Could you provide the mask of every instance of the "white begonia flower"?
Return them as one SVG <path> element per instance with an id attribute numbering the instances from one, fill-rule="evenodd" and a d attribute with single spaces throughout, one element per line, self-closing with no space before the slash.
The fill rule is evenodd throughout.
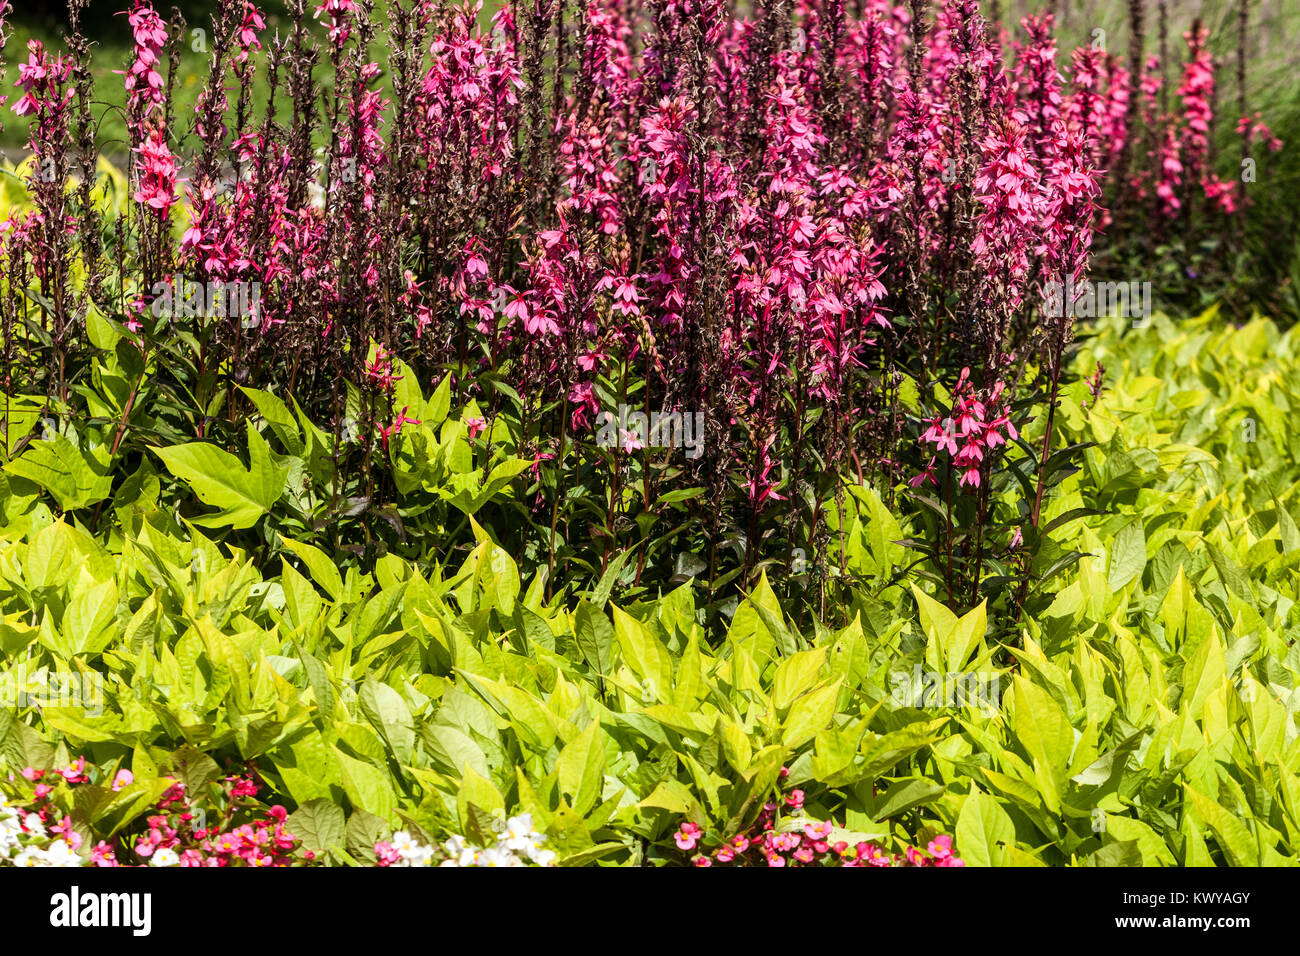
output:
<path id="1" fill-rule="evenodd" d="M 150 861 L 150 865 L 156 867 L 168 867 L 178 865 L 180 861 L 179 857 L 174 850 L 167 848 L 162 848 L 155 851 Z"/>
<path id="2" fill-rule="evenodd" d="M 531 860 L 537 865 L 541 867 L 551 867 L 555 865 L 556 861 L 556 856 L 555 852 L 548 850 L 538 850 L 530 854 Z"/>
<path id="3" fill-rule="evenodd" d="M 442 846 L 449 858 L 443 865 L 466 867 L 475 866 L 482 851 L 477 847 L 470 845 L 463 836 L 454 833 Z"/>
<path id="4" fill-rule="evenodd" d="M 550 865 L 545 863 L 541 863 L 539 859 L 554 859 L 555 855 L 552 851 L 546 850 L 543 845 L 545 837 L 539 834 L 533 833 L 527 844 L 520 852 L 530 860 L 541 865 Z"/>
<path id="5" fill-rule="evenodd" d="M 24 825 L 27 831 L 34 836 L 44 836 L 46 831 L 43 823 L 39 815 L 32 813 L 26 816 L 24 820 Z"/>
<path id="6" fill-rule="evenodd" d="M 419 844 L 408 831 L 403 830 L 395 833 L 391 841 L 392 847 L 400 854 L 404 855 L 419 848 Z"/>
<path id="7" fill-rule="evenodd" d="M 531 814 L 526 813 L 511 818 L 507 821 L 502 841 L 505 846 L 514 852 L 526 851 L 536 838 L 533 828 Z"/>
<path id="8" fill-rule="evenodd" d="M 421 847 L 418 851 L 414 852 L 410 855 L 410 865 L 414 867 L 429 867 L 433 865 L 434 853 L 432 847 Z"/>
<path id="9" fill-rule="evenodd" d="M 81 858 L 64 839 L 57 839 L 44 852 L 45 866 L 58 867 L 80 866 L 83 862 Z"/>
<path id="10" fill-rule="evenodd" d="M 498 845 L 483 851 L 479 856 L 477 865 L 484 867 L 503 867 L 518 866 L 522 864 L 515 855 L 502 845 Z"/>
<path id="11" fill-rule="evenodd" d="M 43 865 L 42 855 L 40 851 L 33 847 L 25 847 L 13 858 L 12 862 L 15 867 L 38 867 Z"/>
<path id="12" fill-rule="evenodd" d="M 453 835 L 443 845 L 446 852 L 451 856 L 459 856 L 466 848 L 467 844 L 463 836 L 457 835 Z"/>

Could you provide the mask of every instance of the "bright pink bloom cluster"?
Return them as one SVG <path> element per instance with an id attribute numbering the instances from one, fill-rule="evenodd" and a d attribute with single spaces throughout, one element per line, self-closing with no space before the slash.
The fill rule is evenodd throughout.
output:
<path id="1" fill-rule="evenodd" d="M 935 446 L 935 452 L 947 454 L 953 468 L 960 472 L 959 484 L 980 487 L 981 472 L 987 451 L 1019 437 L 1018 432 L 1010 417 L 1009 407 L 1003 395 L 1005 387 L 1001 381 L 995 383 L 986 401 L 979 398 L 970 379 L 970 370 L 964 367 L 952 395 L 953 408 L 949 415 L 930 419 L 919 441 Z M 934 472 L 937 459 L 933 457 L 928 468 L 911 482 L 914 487 L 926 482 L 937 484 Z"/>
<path id="2" fill-rule="evenodd" d="M 319 19 L 324 15 L 330 39 L 340 46 L 346 42 L 351 30 L 347 25 L 350 16 L 354 15 L 357 10 L 356 0 L 322 0 L 320 7 L 316 10 L 314 17 Z"/>
<path id="3" fill-rule="evenodd" d="M 137 120 L 164 108 L 165 99 L 164 80 L 161 72 L 164 48 L 168 38 L 166 24 L 147 0 L 137 0 L 128 17 L 134 41 L 134 60 L 126 72 L 125 86 L 132 114 Z"/>
<path id="4" fill-rule="evenodd" d="M 109 867 L 159 865 L 164 850 L 171 855 L 170 864 L 184 867 L 287 866 L 313 860 L 311 853 L 299 854 L 300 842 L 286 827 L 287 811 L 280 805 L 265 807 L 252 803 L 260 788 L 253 773 L 225 776 L 219 805 L 204 807 L 201 818 L 182 783 L 177 781 L 163 793 L 141 826 L 133 826 L 127 833 L 85 849 L 83 856 L 92 866 Z M 34 785 L 24 817 L 63 839 L 74 852 L 83 850 L 86 840 L 64 808 L 77 802 L 69 788 L 91 785 L 98 779 L 116 793 L 135 784 L 133 772 L 122 767 L 110 776 L 86 765 L 85 757 L 78 757 L 69 765 L 50 773 L 30 767 L 22 769 L 21 777 Z M 210 816 L 221 825 L 198 826 L 198 821 Z"/>
<path id="5" fill-rule="evenodd" d="M 790 866 L 832 866 L 855 867 L 923 866 L 960 867 L 966 864 L 952 853 L 952 838 L 946 834 L 935 837 L 924 851 L 908 845 L 903 854 L 887 854 L 878 845 L 865 841 L 851 842 L 835 839 L 836 828 L 832 822 L 813 820 L 800 816 L 778 819 L 778 803 L 766 803 L 753 826 L 740 833 L 728 836 L 707 852 L 700 848 L 706 837 L 705 831 L 695 823 L 683 821 L 673 836 L 678 849 L 685 852 L 700 849 L 690 858 L 693 865 L 702 868 L 718 865 L 783 867 Z M 802 809 L 805 797 L 801 790 L 794 790 L 781 801 L 787 808 L 797 813 Z"/>
<path id="6" fill-rule="evenodd" d="M 28 57 L 26 62 L 18 65 L 19 78 L 16 85 L 25 93 L 11 108 L 19 116 L 32 115 L 47 122 L 50 115 L 62 113 L 73 96 L 73 89 L 63 87 L 70 74 L 71 66 L 61 55 L 50 61 L 40 41 L 32 39 L 28 43 Z"/>
<path id="7" fill-rule="evenodd" d="M 175 159 L 167 144 L 165 134 L 160 124 L 151 123 L 145 140 L 137 150 L 140 156 L 138 186 L 134 194 L 135 201 L 149 207 L 159 219 L 165 219 L 176 200 L 177 169 Z"/>

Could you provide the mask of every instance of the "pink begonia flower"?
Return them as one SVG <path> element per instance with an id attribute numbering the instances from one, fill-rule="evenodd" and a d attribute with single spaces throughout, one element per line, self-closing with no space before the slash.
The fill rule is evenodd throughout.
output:
<path id="1" fill-rule="evenodd" d="M 684 850 L 690 850 L 694 849 L 701 834 L 700 828 L 696 825 L 692 823 L 682 823 L 674 837 L 675 842 L 679 849 Z"/>
<path id="2" fill-rule="evenodd" d="M 830 836 L 834 829 L 833 824 L 829 821 L 821 821 L 823 822 L 805 824 L 804 831 L 806 836 L 810 839 L 819 840 Z"/>
<path id="3" fill-rule="evenodd" d="M 115 858 L 115 853 L 113 847 L 106 842 L 100 841 L 96 846 L 92 848 L 90 855 L 90 860 L 95 866 L 102 867 L 111 867 L 119 865 Z"/>
<path id="4" fill-rule="evenodd" d="M 73 828 L 71 818 L 66 814 L 60 823 L 50 827 L 50 831 L 63 837 L 65 840 L 74 851 L 80 849 L 83 839 L 79 833 Z"/>

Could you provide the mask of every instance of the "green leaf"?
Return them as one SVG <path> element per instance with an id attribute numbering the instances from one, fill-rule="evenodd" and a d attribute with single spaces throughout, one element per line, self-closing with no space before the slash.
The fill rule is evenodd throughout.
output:
<path id="1" fill-rule="evenodd" d="M 642 681 L 646 692 L 652 700 L 644 700 L 645 703 L 668 700 L 673 682 L 672 660 L 668 651 L 641 622 L 633 618 L 615 605 L 613 609 L 615 634 L 624 659 L 637 678 Z"/>
<path id="2" fill-rule="evenodd" d="M 970 866 L 1005 866 L 1006 851 L 1003 845 L 1012 846 L 1015 841 L 1015 829 L 1011 818 L 995 798 L 975 789 L 963 803 L 959 813 L 955 831 L 955 852 Z"/>
<path id="3" fill-rule="evenodd" d="M 917 806 L 932 802 L 945 792 L 945 787 L 939 782 L 926 779 L 912 778 L 893 782 L 881 797 L 872 818 L 878 822 L 902 813 Z"/>
<path id="4" fill-rule="evenodd" d="M 814 738 L 816 734 L 830 723 L 835 711 L 842 679 L 837 679 L 833 683 L 804 695 L 793 702 L 784 724 L 782 742 L 787 748 L 795 749 Z"/>
<path id="5" fill-rule="evenodd" d="M 245 470 L 238 458 L 210 443 L 195 442 L 169 447 L 151 447 L 171 473 L 186 482 L 204 504 L 220 509 L 218 513 L 195 519 L 194 524 L 207 527 L 249 528 L 280 498 L 288 468 L 274 465 L 267 442 L 253 429 L 250 421 L 248 428 L 251 466 Z"/>
<path id="6" fill-rule="evenodd" d="M 570 799 L 574 812 L 583 816 L 594 806 L 602 791 L 605 760 L 604 742 L 599 722 L 593 720 L 581 733 L 566 745 L 556 761 L 556 769 L 560 794 Z"/>
<path id="7" fill-rule="evenodd" d="M 1142 518 L 1137 518 L 1127 524 L 1118 532 L 1110 549 L 1110 563 L 1107 580 L 1108 587 L 1113 592 L 1118 592 L 1142 573 L 1146 563 L 1146 544 Z"/>
<path id="8" fill-rule="evenodd" d="M 305 452 L 305 447 L 298 424 L 282 400 L 270 392 L 252 388 L 240 386 L 241 390 L 253 403 L 290 455 L 300 456 Z"/>
<path id="9" fill-rule="evenodd" d="M 63 511 L 70 511 L 98 503 L 111 494 L 112 482 L 106 467 L 106 450 L 102 446 L 93 453 L 80 450 L 64 434 L 57 434 L 52 439 L 35 441 L 21 457 L 4 465 L 4 471 L 31 481 L 48 491 Z"/>
<path id="10" fill-rule="evenodd" d="M 802 651 L 783 659 L 776 669 L 773 681 L 773 702 L 778 711 L 784 711 L 798 697 L 814 685 L 825 662 L 825 647 L 820 647 L 810 650 Z"/>
<path id="11" fill-rule="evenodd" d="M 346 830 L 344 810 L 329 799 L 318 798 L 306 802 L 286 819 L 286 829 L 302 840 L 304 848 L 319 854 L 334 848 L 344 846 Z"/>
<path id="12" fill-rule="evenodd" d="M 600 675 L 609 675 L 612 663 L 612 654 L 615 637 L 614 629 L 609 620 L 600 609 L 589 602 L 581 600 L 575 612 L 575 637 L 580 650 L 590 666 Z"/>
<path id="13" fill-rule="evenodd" d="M 345 848 L 349 855 L 364 865 L 373 865 L 376 859 L 374 845 L 389 831 L 386 820 L 362 810 L 355 810 L 348 818 L 345 833 Z"/>
<path id="14" fill-rule="evenodd" d="M 335 747 L 335 752 L 344 789 L 353 807 L 387 819 L 392 816 L 396 806 L 396 796 L 393 790 L 390 775 L 386 770 L 381 770 L 372 763 L 352 758 Z"/>
<path id="15" fill-rule="evenodd" d="M 398 692 L 391 687 L 371 678 L 367 678 L 358 697 L 359 705 L 365 717 L 384 738 L 401 764 L 410 764 L 413 754 L 415 738 L 411 714 L 405 701 Z"/>

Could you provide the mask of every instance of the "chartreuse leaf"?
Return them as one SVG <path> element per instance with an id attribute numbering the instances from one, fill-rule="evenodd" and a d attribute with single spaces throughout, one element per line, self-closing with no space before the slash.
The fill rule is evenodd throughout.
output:
<path id="1" fill-rule="evenodd" d="M 1194 788 L 1187 786 L 1186 791 L 1197 814 L 1213 831 L 1218 844 L 1233 865 L 1240 866 L 1258 866 L 1260 862 L 1258 849 L 1255 839 L 1240 818 Z"/>
<path id="2" fill-rule="evenodd" d="M 290 454 L 296 456 L 304 455 L 305 445 L 299 427 L 292 414 L 280 398 L 267 391 L 240 386 L 242 392 L 253 402 L 259 413 L 265 420 Z"/>
<path id="3" fill-rule="evenodd" d="M 1110 560 L 1107 578 L 1107 584 L 1112 592 L 1118 591 L 1140 575 L 1146 563 L 1146 543 L 1142 520 L 1137 518 L 1124 525 L 1118 532 L 1110 549 Z"/>
<path id="4" fill-rule="evenodd" d="M 834 682 L 801 696 L 792 703 L 783 725 L 782 744 L 791 749 L 796 749 L 814 738 L 818 731 L 826 727 L 834 717 L 839 688 L 842 680 L 837 678 Z"/>
<path id="5" fill-rule="evenodd" d="M 249 528 L 281 497 L 288 466 L 277 466 L 272 460 L 269 447 L 249 422 L 247 431 L 250 453 L 250 466 L 247 470 L 235 456 L 207 442 L 195 442 L 167 447 L 151 447 L 171 473 L 187 483 L 203 503 L 219 509 L 218 513 L 194 519 L 195 524 L 207 527 Z"/>
<path id="6" fill-rule="evenodd" d="M 777 667 L 773 681 L 773 702 L 778 711 L 785 711 L 797 697 L 814 685 L 825 661 L 825 648 L 819 647 L 811 650 L 801 651 L 782 660 Z"/>
<path id="7" fill-rule="evenodd" d="M 31 481 L 48 491 L 63 511 L 70 511 L 95 504 L 110 496 L 113 480 L 107 471 L 107 450 L 101 446 L 89 452 L 78 447 L 60 432 L 48 440 L 36 440 L 20 457 L 2 466 L 5 472 Z"/>
<path id="8" fill-rule="evenodd" d="M 467 768 L 462 780 L 457 796 L 457 811 L 462 833 L 470 833 L 472 808 L 476 808 L 490 815 L 505 815 L 505 802 L 497 787 L 488 779 L 480 775 L 472 768 Z M 492 832 L 489 824 L 485 837 Z"/>
<path id="9" fill-rule="evenodd" d="M 673 680 L 672 660 L 668 651 L 642 623 L 615 606 L 613 612 L 615 635 L 625 661 L 642 684 L 647 703 L 668 699 Z"/>
<path id="10" fill-rule="evenodd" d="M 955 840 L 961 856 L 968 866 L 1004 866 L 1007 860 L 1007 847 L 1015 844 L 1015 827 L 1010 817 L 995 798 L 978 790 L 974 790 L 966 798 L 961 807 L 956 824 Z"/>
<path id="11" fill-rule="evenodd" d="M 926 661 L 934 671 L 943 674 L 959 674 L 968 662 L 985 635 L 987 625 L 986 610 L 987 602 L 983 601 L 977 606 L 959 619 L 947 608 L 913 585 L 912 591 L 916 601 L 923 629 L 927 637 Z"/>
<path id="12" fill-rule="evenodd" d="M 605 761 L 604 738 L 599 722 L 593 720 L 582 732 L 565 746 L 555 763 L 560 793 L 570 802 L 575 813 L 583 815 L 593 807 L 602 790 Z"/>
<path id="13" fill-rule="evenodd" d="M 344 586 L 342 578 L 334 562 L 321 550 L 309 544 L 289 539 L 282 539 L 282 544 L 295 554 L 306 566 L 313 580 L 324 589 L 329 597 L 335 601 L 341 600 L 344 593 Z"/>
<path id="14" fill-rule="evenodd" d="M 1018 675 L 1013 682 L 1012 692 L 1016 737 L 1029 755 L 1038 783 L 1038 788 L 1051 812 L 1059 812 L 1061 794 L 1064 788 L 1069 760 L 1074 744 L 1074 734 L 1068 718 L 1048 691 Z"/>

